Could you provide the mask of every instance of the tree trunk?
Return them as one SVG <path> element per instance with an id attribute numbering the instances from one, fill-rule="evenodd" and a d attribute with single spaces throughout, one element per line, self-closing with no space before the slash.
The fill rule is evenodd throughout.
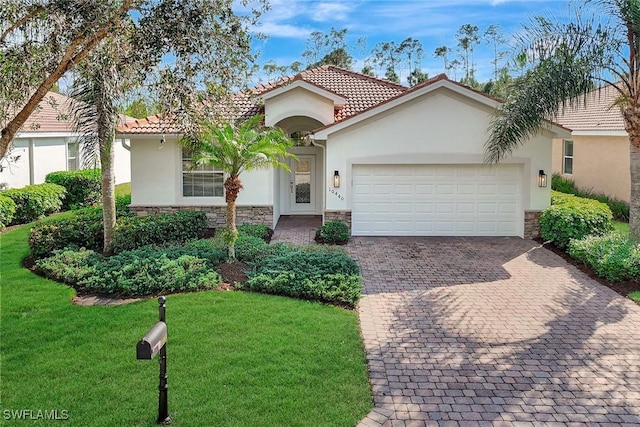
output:
<path id="1" fill-rule="evenodd" d="M 113 253 L 113 246 L 114 230 L 116 223 L 115 192 L 114 154 L 113 146 L 114 136 L 112 132 L 104 141 L 100 141 L 100 154 L 102 187 L 102 199 L 104 232 L 104 246 L 103 251 L 107 254 Z"/>
<path id="2" fill-rule="evenodd" d="M 631 140 L 630 147 L 630 171 L 631 181 L 630 204 L 630 217 L 629 221 L 630 229 L 630 238 L 640 241 L 640 137 L 636 137 Z"/>
<path id="3" fill-rule="evenodd" d="M 625 123 L 625 129 L 629 135 L 630 145 L 630 216 L 629 220 L 630 232 L 630 237 L 636 240 L 640 240 L 640 108 L 632 105 L 622 109 L 622 112 Z"/>
<path id="4" fill-rule="evenodd" d="M 238 176 L 232 173 L 224 182 L 225 194 L 225 200 L 227 204 L 226 217 L 226 222 L 228 237 L 227 235 L 228 255 L 228 262 L 234 262 L 236 258 L 235 255 L 235 242 L 237 239 L 236 216 L 236 201 L 239 193 L 242 188 L 241 182 Z"/>

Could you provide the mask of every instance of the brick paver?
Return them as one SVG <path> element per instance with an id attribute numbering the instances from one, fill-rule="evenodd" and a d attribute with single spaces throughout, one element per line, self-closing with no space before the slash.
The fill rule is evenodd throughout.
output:
<path id="1" fill-rule="evenodd" d="M 322 225 L 322 217 L 309 215 L 295 216 L 286 216 L 282 215 L 279 219 L 270 243 L 289 243 L 302 246 L 316 243 L 314 240 L 316 230 Z"/>
<path id="2" fill-rule="evenodd" d="M 592 280 L 559 257 L 533 241 L 516 238 L 376 238 L 354 237 L 346 248 L 361 266 L 367 289 L 358 307 L 375 405 L 381 410 L 375 419 L 364 419 L 362 425 L 380 423 L 380 414 L 390 414 L 383 426 L 441 426 L 640 425 L 640 307 Z"/>

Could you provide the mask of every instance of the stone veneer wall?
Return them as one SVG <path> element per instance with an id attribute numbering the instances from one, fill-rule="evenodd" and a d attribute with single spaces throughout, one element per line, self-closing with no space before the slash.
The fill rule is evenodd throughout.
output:
<path id="1" fill-rule="evenodd" d="M 541 211 L 525 211 L 524 220 L 524 238 L 529 239 L 534 239 L 540 237 L 540 222 Z"/>
<path id="2" fill-rule="evenodd" d="M 129 206 L 130 210 L 140 216 L 162 213 L 173 213 L 181 210 L 202 211 L 206 213 L 209 227 L 214 228 L 224 225 L 226 221 L 226 206 Z M 236 221 L 238 225 L 245 224 L 263 224 L 273 229 L 273 206 L 236 206 Z"/>
<path id="3" fill-rule="evenodd" d="M 351 211 L 324 211 L 324 222 L 340 221 L 346 223 L 351 232 L 352 219 L 352 215 Z"/>

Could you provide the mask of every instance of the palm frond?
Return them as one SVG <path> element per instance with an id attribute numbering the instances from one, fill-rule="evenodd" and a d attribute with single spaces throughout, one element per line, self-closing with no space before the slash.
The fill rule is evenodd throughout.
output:
<path id="1" fill-rule="evenodd" d="M 513 90 L 496 113 L 490 125 L 489 136 L 485 144 L 485 160 L 492 163 L 500 161 L 517 147 L 533 136 L 551 120 L 555 119 L 565 108 L 573 107 L 585 101 L 587 94 L 601 82 L 606 71 L 616 70 L 615 61 L 611 54 L 611 47 L 618 43 L 614 33 L 609 26 L 599 23 L 594 19 L 581 20 L 568 24 L 555 22 L 547 18 L 537 18 L 534 25 L 526 28 L 524 33 L 519 36 L 517 50 L 526 52 L 534 66 L 515 82 Z"/>

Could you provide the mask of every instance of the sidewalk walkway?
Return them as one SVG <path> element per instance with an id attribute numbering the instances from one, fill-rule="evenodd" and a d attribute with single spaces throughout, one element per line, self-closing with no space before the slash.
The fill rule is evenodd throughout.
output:
<path id="1" fill-rule="evenodd" d="M 316 230 L 322 225 L 322 216 L 306 215 L 286 216 L 282 215 L 280 218 L 272 236 L 271 243 L 289 243 L 304 246 L 315 243 L 314 239 Z"/>

